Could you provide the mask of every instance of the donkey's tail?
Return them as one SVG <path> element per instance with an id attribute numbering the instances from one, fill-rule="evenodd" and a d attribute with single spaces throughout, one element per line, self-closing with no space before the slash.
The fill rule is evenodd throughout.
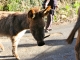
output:
<path id="1" fill-rule="evenodd" d="M 74 38 L 76 32 L 80 27 L 80 7 L 78 10 L 78 18 L 76 23 L 74 27 L 66 41 L 69 43 L 67 44 L 71 44 Z"/>

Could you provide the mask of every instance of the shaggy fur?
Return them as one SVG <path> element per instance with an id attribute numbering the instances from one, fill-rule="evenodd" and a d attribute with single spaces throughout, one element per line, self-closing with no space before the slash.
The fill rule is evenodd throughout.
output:
<path id="1" fill-rule="evenodd" d="M 43 17 L 47 15 L 49 12 L 51 8 L 49 5 L 45 10 L 39 11 L 37 11 L 39 10 L 35 8 L 31 9 L 28 13 L 20 13 L 22 14 L 16 13 L 11 13 L 13 14 L 8 13 L 6 14 L 8 15 L 4 15 L 7 13 L 2 13 L 4 14 L 0 15 L 1 19 L 0 20 L 0 34 L 2 35 L 9 36 L 11 38 L 12 46 L 12 52 L 13 56 L 15 56 L 18 60 L 19 58 L 19 57 L 17 53 L 17 49 L 18 43 L 20 39 L 26 31 L 25 29 L 30 29 L 31 32 L 33 36 L 37 42 L 38 46 L 43 46 L 45 44 L 43 40 L 44 40 L 44 24 L 45 26 L 44 22 Z"/>
<path id="2" fill-rule="evenodd" d="M 78 36 L 77 37 L 75 49 L 76 53 L 76 60 L 80 60 L 80 7 L 78 10 L 78 18 L 76 23 L 71 33 L 67 39 L 66 42 L 67 40 L 68 44 L 71 44 L 74 38 L 76 32 L 78 29 Z"/>

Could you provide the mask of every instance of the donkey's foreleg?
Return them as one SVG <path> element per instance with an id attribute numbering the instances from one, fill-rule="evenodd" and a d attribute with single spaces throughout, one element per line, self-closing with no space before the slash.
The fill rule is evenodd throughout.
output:
<path id="1" fill-rule="evenodd" d="M 76 42 L 75 48 L 76 60 L 80 60 L 80 28 L 78 31 L 78 36 Z"/>
<path id="2" fill-rule="evenodd" d="M 19 58 L 19 57 L 17 53 L 17 50 L 18 44 L 21 38 L 24 34 L 26 31 L 27 30 L 24 30 L 22 31 L 15 36 L 13 36 L 11 37 L 12 45 L 12 52 L 13 56 L 15 56 L 18 60 Z"/>
<path id="3" fill-rule="evenodd" d="M 77 38 L 77 42 L 75 48 L 76 60 L 80 60 L 80 41 L 79 43 Z M 79 38 L 79 40 L 80 40 L 80 39 Z"/>
<path id="4" fill-rule="evenodd" d="M 11 38 L 12 44 L 12 52 L 13 56 L 14 56 L 18 59 L 19 59 L 18 52 L 17 54 L 17 49 L 18 43 L 20 39 L 17 39 L 17 37 L 13 37 Z"/>

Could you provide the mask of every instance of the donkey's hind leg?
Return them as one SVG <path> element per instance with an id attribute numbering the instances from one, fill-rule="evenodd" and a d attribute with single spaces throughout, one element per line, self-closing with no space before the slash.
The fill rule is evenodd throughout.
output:
<path id="1" fill-rule="evenodd" d="M 3 51 L 4 50 L 4 46 L 0 43 L 0 47 Z"/>

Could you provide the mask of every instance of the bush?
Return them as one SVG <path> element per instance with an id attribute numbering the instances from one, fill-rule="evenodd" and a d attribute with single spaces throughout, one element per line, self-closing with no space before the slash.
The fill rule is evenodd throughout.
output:
<path id="1" fill-rule="evenodd" d="M 0 10 L 4 10 L 14 11 L 27 11 L 31 8 L 36 6 L 40 8 L 42 8 L 42 4 L 44 0 L 1 0 L 0 3 Z M 77 15 L 77 11 L 79 6 L 80 6 L 80 4 L 79 0 L 58 0 L 58 6 L 59 6 L 58 10 L 56 10 L 54 18 L 55 21 L 61 20 L 65 20 L 60 17 L 63 16 L 68 17 L 66 19 L 70 17 L 74 17 L 74 15 Z M 4 8 L 5 4 L 6 5 L 5 9 Z"/>

